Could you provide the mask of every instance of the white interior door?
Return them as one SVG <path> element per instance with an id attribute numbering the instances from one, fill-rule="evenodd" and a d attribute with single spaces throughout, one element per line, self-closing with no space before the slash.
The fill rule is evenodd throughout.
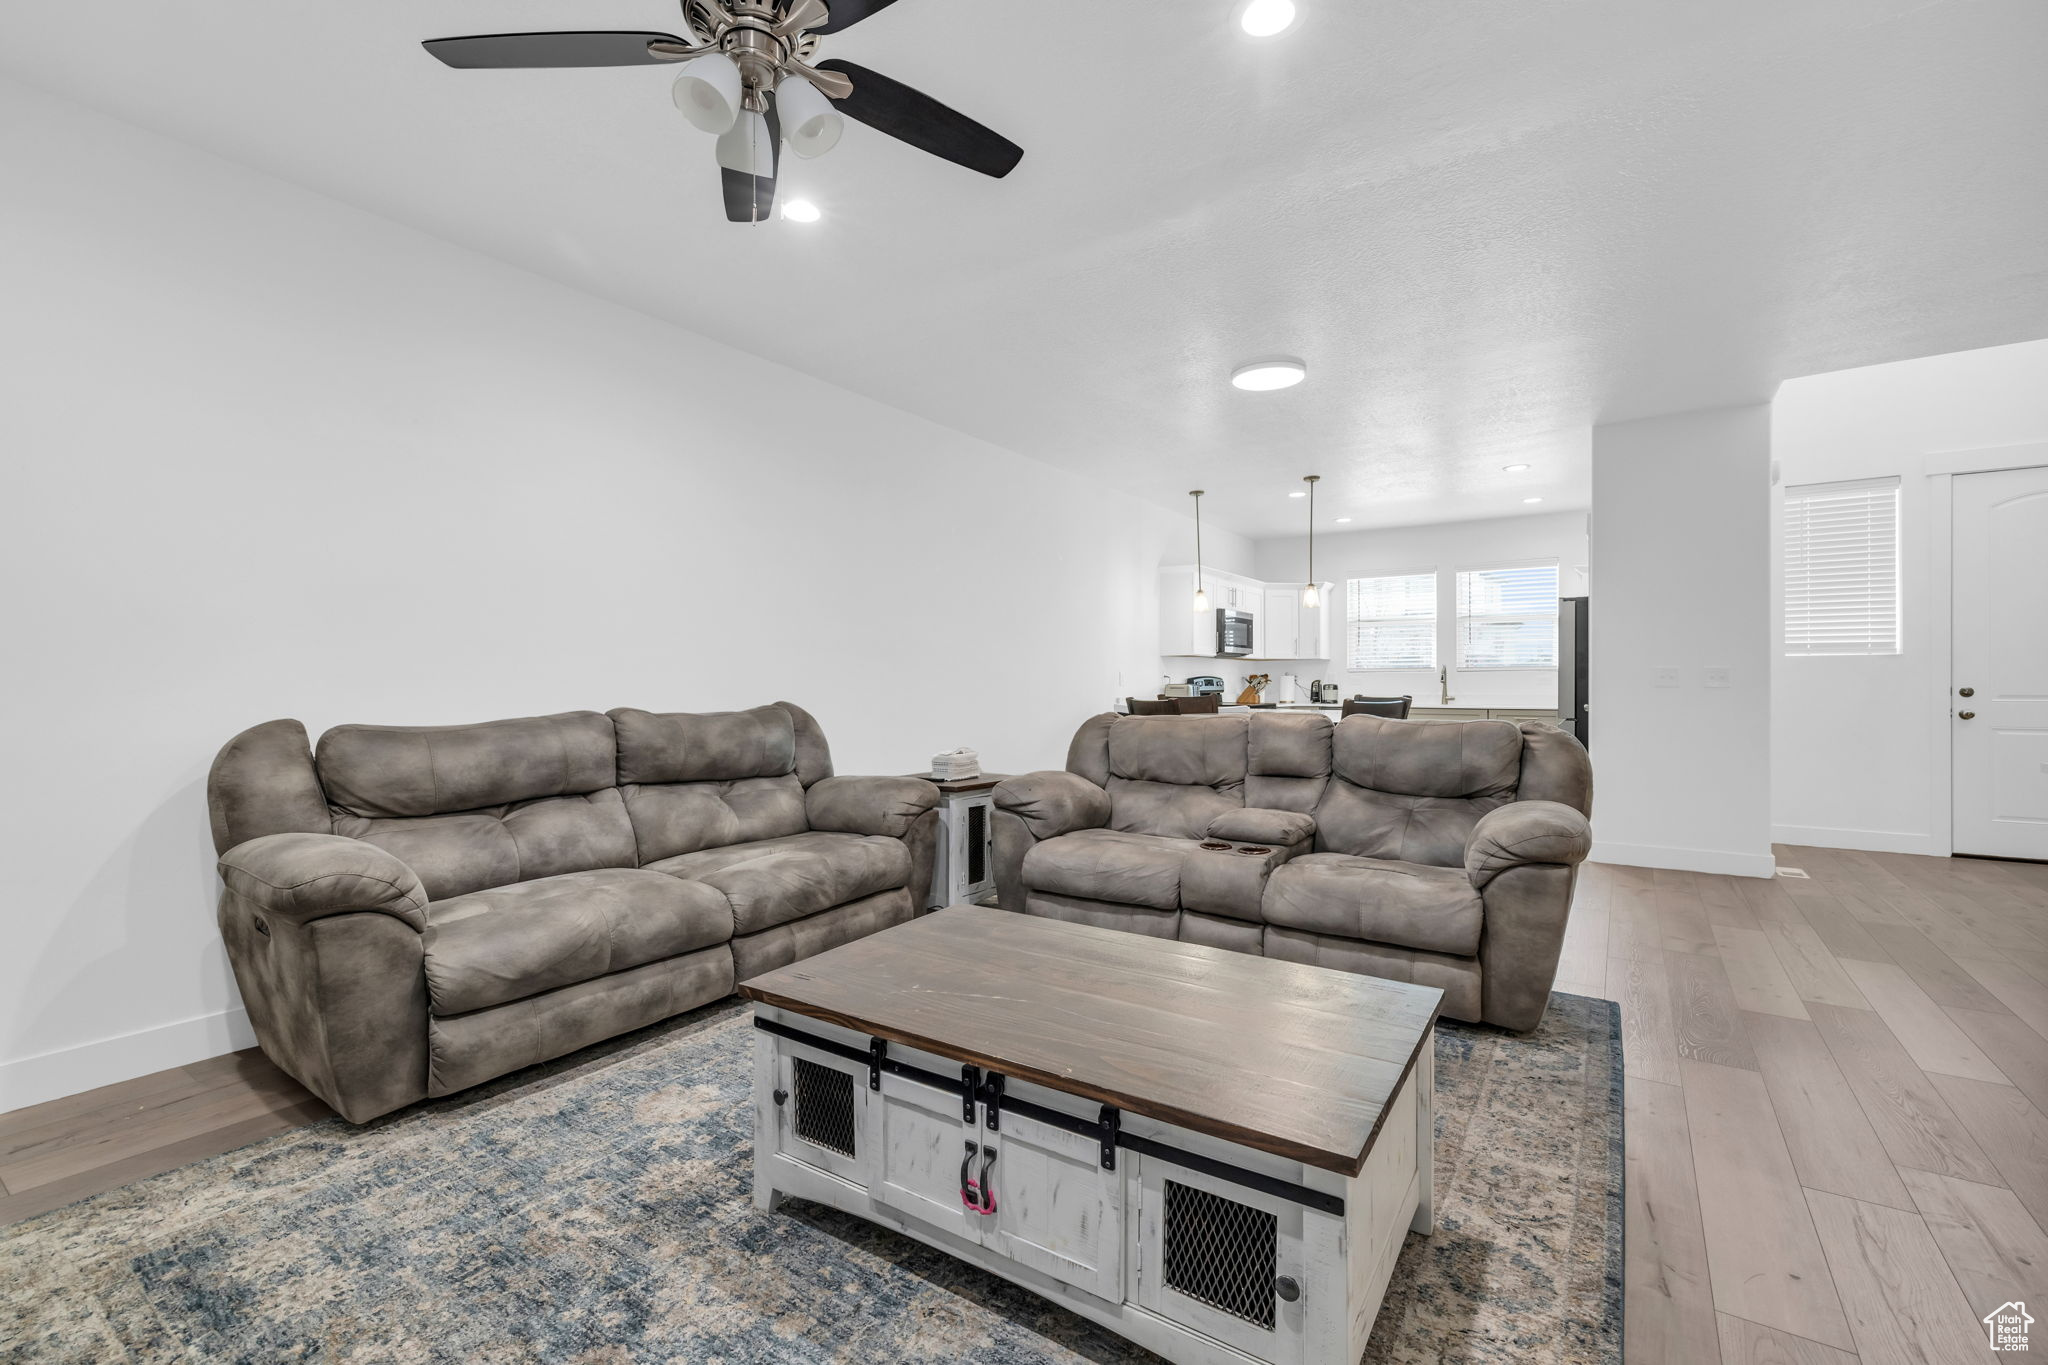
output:
<path id="1" fill-rule="evenodd" d="M 1957 476 L 1952 484 L 1953 536 L 1951 693 L 1953 848 L 1961 853 L 2048 860 L 2048 568 L 2042 557 L 2048 542 L 2048 467 Z"/>

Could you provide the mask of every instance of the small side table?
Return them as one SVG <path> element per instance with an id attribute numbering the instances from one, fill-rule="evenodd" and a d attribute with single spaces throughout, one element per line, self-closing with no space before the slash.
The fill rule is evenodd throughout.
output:
<path id="1" fill-rule="evenodd" d="M 940 792 L 939 817 L 940 829 L 935 851 L 935 866 L 931 892 L 923 911 L 963 903 L 977 903 L 995 890 L 991 839 L 993 788 L 1010 774 L 985 773 L 973 778 L 945 781 L 930 778 L 928 772 L 909 775 L 933 782 Z"/>

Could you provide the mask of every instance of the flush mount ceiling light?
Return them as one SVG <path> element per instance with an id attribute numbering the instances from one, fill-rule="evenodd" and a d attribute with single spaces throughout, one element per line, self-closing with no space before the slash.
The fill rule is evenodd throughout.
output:
<path id="1" fill-rule="evenodd" d="M 800 199 L 786 201 L 781 210 L 781 216 L 790 221 L 801 223 L 815 223 L 821 219 L 821 210 L 811 201 Z"/>
<path id="2" fill-rule="evenodd" d="M 1205 490 L 1190 490 L 1189 496 L 1194 500 L 1196 567 L 1196 588 L 1193 598 L 1193 611 L 1199 613 L 1209 611 L 1209 600 L 1204 589 L 1201 544 L 1200 500 Z"/>
<path id="3" fill-rule="evenodd" d="M 1303 361 L 1288 357 L 1270 357 L 1240 365 L 1231 375 L 1231 384 L 1242 390 L 1260 392 L 1289 388 L 1302 382 L 1307 374 Z"/>
<path id="4" fill-rule="evenodd" d="M 1314 609 L 1320 605 L 1320 595 L 1314 574 L 1314 486 L 1320 476 L 1304 476 L 1304 481 L 1307 486 L 1306 495 L 1308 499 L 1308 539 L 1307 543 L 1308 579 L 1301 598 L 1303 608 Z"/>
<path id="5" fill-rule="evenodd" d="M 1297 16 L 1294 0 L 1241 0 L 1236 9 L 1237 24 L 1246 34 L 1256 37 L 1269 37 L 1279 34 L 1291 26 Z"/>
<path id="6" fill-rule="evenodd" d="M 1531 466 L 1526 463 L 1515 463 L 1503 467 L 1503 471 L 1512 473 L 1523 472 L 1529 470 Z"/>
<path id="7" fill-rule="evenodd" d="M 842 32 L 896 2 L 893 0 L 682 0 L 685 38 L 658 31 L 572 31 L 476 35 L 430 40 L 423 46 L 445 65 L 460 69 L 567 68 L 689 64 L 672 86 L 672 100 L 693 125 L 719 138 L 718 156 L 726 215 L 731 221 L 759 223 L 773 216 L 781 144 L 801 157 L 814 157 L 833 149 L 848 117 L 918 148 L 995 178 L 1007 175 L 1024 155 L 1018 145 L 910 87 L 847 61 L 815 59 L 820 38 Z M 1254 6 L 1291 5 L 1291 0 L 1249 0 Z"/>

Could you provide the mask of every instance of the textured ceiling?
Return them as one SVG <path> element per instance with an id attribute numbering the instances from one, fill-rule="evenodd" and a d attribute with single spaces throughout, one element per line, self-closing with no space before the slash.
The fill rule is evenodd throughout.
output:
<path id="1" fill-rule="evenodd" d="M 426 57 L 417 41 L 455 33 L 568 27 L 675 28 L 664 0 L 425 0 L 367 5 L 246 0 L 108 0 L 14 8 L 0 71 L 1001 444 L 1176 507 L 1203 485 L 1207 517 L 1253 535 L 1299 530 L 1298 475 L 1322 473 L 1317 512 L 1363 527 L 1583 506 L 1589 423 L 1764 398 L 1789 376 L 2048 335 L 2047 3 L 2042 0 L 1301 0 L 1303 20 L 1279 39 L 1249 40 L 1228 24 L 1229 0 L 906 0 L 822 48 L 924 88 L 1024 144 L 1027 159 L 1006 182 L 982 179 L 854 125 L 830 157 L 792 165 L 787 187 L 825 207 L 824 223 L 747 228 L 722 221 L 710 144 L 669 106 L 667 69 L 455 73 Z M 1237 361 L 1277 351 L 1307 358 L 1309 383 L 1278 394 L 1241 394 L 1225 383 Z"/>

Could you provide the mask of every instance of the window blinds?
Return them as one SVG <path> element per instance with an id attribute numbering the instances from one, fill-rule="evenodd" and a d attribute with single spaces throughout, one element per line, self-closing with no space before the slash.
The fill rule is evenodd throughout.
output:
<path id="1" fill-rule="evenodd" d="M 1555 563 L 1457 571 L 1459 669 L 1555 668 L 1556 662 L 1558 569 Z"/>
<path id="2" fill-rule="evenodd" d="M 1900 653 L 1899 610 L 1899 478 L 1889 478 L 1787 487 L 1784 502 L 1784 638 L 1786 655 L 1871 655 Z"/>
<path id="3" fill-rule="evenodd" d="M 1432 669 L 1436 666 L 1436 576 L 1434 572 L 1350 579 L 1347 584 L 1347 670 Z"/>

